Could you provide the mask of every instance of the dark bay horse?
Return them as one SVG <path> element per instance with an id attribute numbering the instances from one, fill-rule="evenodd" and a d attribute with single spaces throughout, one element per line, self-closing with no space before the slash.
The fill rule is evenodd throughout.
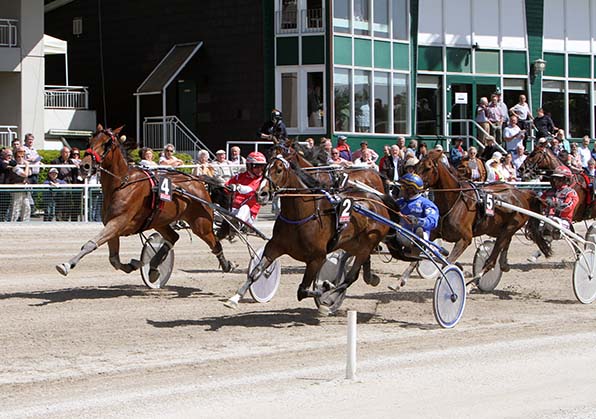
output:
<path id="1" fill-rule="evenodd" d="M 550 148 L 544 147 L 540 149 L 536 149 L 528 156 L 520 167 L 519 173 L 523 180 L 528 181 L 536 178 L 541 175 L 550 175 L 555 168 L 563 164 Z M 592 219 L 596 218 L 596 206 L 593 199 L 590 184 L 595 179 L 590 180 L 584 173 L 571 169 L 575 172 L 571 186 L 576 192 L 579 198 L 578 204 L 575 208 L 573 218 L 574 222 Z"/>
<path id="2" fill-rule="evenodd" d="M 134 259 L 127 263 L 121 263 L 119 255 L 119 237 L 133 235 L 149 229 L 156 229 L 164 238 L 166 243 L 151 260 L 150 278 L 158 275 L 157 268 L 179 237 L 170 224 L 178 220 L 184 220 L 189 224 L 193 232 L 203 240 L 217 257 L 224 273 L 229 271 L 234 267 L 224 256 L 222 246 L 213 233 L 213 210 L 208 206 L 188 196 L 175 192 L 178 187 L 206 202 L 211 203 L 210 198 L 203 183 L 196 178 L 179 172 L 161 170 L 153 175 L 149 171 L 129 165 L 126 159 L 126 152 L 118 138 L 121 128 L 111 131 L 98 124 L 97 131 L 91 139 L 87 152 L 81 163 L 81 171 L 84 176 L 89 176 L 99 170 L 101 174 L 101 184 L 103 196 L 102 220 L 104 227 L 98 236 L 84 244 L 78 254 L 67 262 L 57 265 L 56 269 L 63 275 L 67 275 L 83 257 L 107 242 L 109 249 L 109 260 L 113 267 L 128 273 L 140 268 L 140 262 Z M 161 201 L 156 186 L 156 179 L 166 177 L 170 179 L 172 188 L 170 202 Z"/>
<path id="3" fill-rule="evenodd" d="M 451 263 L 455 262 L 472 242 L 473 236 L 488 235 L 497 239 L 493 250 L 486 261 L 481 274 L 486 273 L 494 267 L 498 257 L 502 271 L 508 271 L 507 252 L 513 235 L 527 223 L 529 216 L 495 205 L 494 216 L 483 215 L 482 209 L 479 205 L 482 193 L 491 193 L 495 199 L 535 212 L 540 212 L 540 200 L 533 191 L 521 190 L 504 183 L 495 183 L 484 186 L 479 190 L 470 182 L 458 180 L 456 171 L 441 161 L 442 152 L 433 150 L 419 162 L 416 170 L 434 194 L 434 201 L 440 212 L 439 227 L 431 234 L 431 239 L 439 237 L 449 242 L 455 242 L 455 246 L 447 258 Z M 527 233 L 545 254 L 550 255 L 550 246 L 536 230 Z"/>
<path id="4" fill-rule="evenodd" d="M 299 261 L 306 263 L 306 269 L 297 293 L 298 301 L 308 297 L 320 297 L 321 304 L 328 307 L 331 312 L 335 312 L 343 300 L 347 288 L 357 279 L 361 266 L 368 258 L 370 254 L 389 231 L 389 227 L 352 211 L 348 222 L 338 226 L 338 213 L 350 208 L 342 203 L 337 209 L 323 190 L 324 186 L 305 173 L 294 164 L 280 156 L 272 159 L 266 168 L 262 188 L 267 187 L 281 194 L 281 211 L 274 225 L 272 237 L 266 244 L 261 262 L 249 274 L 248 280 L 226 304 L 230 307 L 236 307 L 240 299 L 246 292 L 252 283 L 275 259 L 286 254 Z M 337 287 L 326 292 L 321 296 L 310 288 L 326 259 L 327 254 L 340 248 L 355 257 L 354 263 L 344 282 Z M 386 218 L 390 218 L 387 206 L 392 202 L 384 202 L 379 196 L 358 190 L 340 194 L 342 198 L 350 198 L 352 202 L 367 208 Z M 365 277 L 372 274 L 365 272 Z"/>

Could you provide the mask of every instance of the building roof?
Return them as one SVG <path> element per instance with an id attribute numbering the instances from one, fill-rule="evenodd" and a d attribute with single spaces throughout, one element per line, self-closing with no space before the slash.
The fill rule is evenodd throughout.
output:
<path id="1" fill-rule="evenodd" d="M 174 45 L 166 55 L 139 87 L 136 93 L 140 95 L 161 94 L 163 89 L 167 88 L 168 86 L 176 77 L 188 62 L 201 47 L 203 44 L 202 40 L 194 43 L 178 44 Z"/>

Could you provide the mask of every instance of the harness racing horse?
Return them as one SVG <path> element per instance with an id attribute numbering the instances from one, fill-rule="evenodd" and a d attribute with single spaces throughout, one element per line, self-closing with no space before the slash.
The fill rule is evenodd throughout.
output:
<path id="1" fill-rule="evenodd" d="M 109 249 L 109 260 L 113 267 L 128 273 L 140 268 L 140 261 L 134 259 L 127 263 L 121 263 L 119 255 L 119 237 L 133 235 L 149 229 L 157 230 L 165 239 L 164 244 L 150 261 L 150 277 L 153 281 L 159 274 L 158 268 L 180 236 L 169 224 L 178 220 L 186 221 L 194 233 L 202 239 L 216 256 L 223 271 L 228 273 L 234 265 L 224 257 L 222 246 L 215 236 L 213 230 L 213 210 L 208 205 L 211 201 L 203 183 L 194 177 L 177 171 L 160 170 L 157 174 L 170 180 L 172 185 L 171 202 L 159 201 L 154 173 L 129 165 L 126 159 L 126 152 L 117 137 L 121 129 L 110 130 L 98 125 L 97 131 L 91 139 L 86 154 L 81 163 L 81 171 L 84 176 L 90 176 L 97 171 L 101 171 L 101 184 L 103 196 L 102 219 L 104 227 L 98 236 L 83 245 L 80 252 L 67 262 L 55 266 L 59 273 L 66 276 L 83 257 L 107 242 Z"/>
<path id="2" fill-rule="evenodd" d="M 456 171 L 441 161 L 442 152 L 433 150 L 419 161 L 416 171 L 431 189 L 440 214 L 439 226 L 431 235 L 431 239 L 440 238 L 456 243 L 447 260 L 453 264 L 462 254 L 476 236 L 487 235 L 496 238 L 494 247 L 483 267 L 480 276 L 493 269 L 498 258 L 502 271 L 508 271 L 507 252 L 513 236 L 528 220 L 529 216 L 495 205 L 493 217 L 483 213 L 481 194 L 491 193 L 496 201 L 502 201 L 535 212 L 540 212 L 540 200 L 533 191 L 521 190 L 504 183 L 494 183 L 478 188 L 470 182 L 458 180 Z M 550 255 L 550 246 L 537 231 L 537 225 L 533 225 L 533 230 L 528 232 L 528 237 L 534 241 L 544 253 Z M 479 277 L 472 281 L 477 285 Z"/>
<path id="3" fill-rule="evenodd" d="M 525 181 L 534 179 L 540 175 L 550 175 L 555 169 L 563 164 L 550 148 L 546 147 L 534 150 L 524 161 L 519 170 L 520 175 Z M 590 183 L 594 183 L 594 179 L 590 180 L 583 172 L 575 172 L 571 186 L 577 193 L 579 200 L 578 204 L 575 208 L 573 218 L 574 222 L 592 219 L 596 218 L 596 205 L 594 205 L 593 191 L 591 190 Z"/>
<path id="4" fill-rule="evenodd" d="M 266 169 L 261 187 L 281 194 L 281 211 L 274 224 L 272 238 L 267 242 L 261 260 L 249 274 L 247 280 L 225 305 L 235 308 L 252 283 L 279 257 L 286 254 L 299 261 L 306 263 L 306 268 L 302 281 L 297 290 L 298 301 L 308 297 L 320 297 L 320 303 L 332 312 L 336 311 L 345 297 L 346 290 L 357 278 L 362 265 L 389 230 L 388 226 L 352 211 L 349 222 L 338 224 L 338 209 L 343 212 L 347 207 L 342 199 L 339 209 L 329 201 L 335 199 L 324 190 L 322 185 L 295 165 L 279 156 L 272 159 Z M 309 289 L 326 260 L 326 254 L 340 248 L 354 256 L 354 264 L 348 273 L 344 282 L 322 294 Z M 393 203 L 383 201 L 379 196 L 358 190 L 342 193 L 342 198 L 348 198 L 388 219 L 389 212 L 386 205 Z"/>

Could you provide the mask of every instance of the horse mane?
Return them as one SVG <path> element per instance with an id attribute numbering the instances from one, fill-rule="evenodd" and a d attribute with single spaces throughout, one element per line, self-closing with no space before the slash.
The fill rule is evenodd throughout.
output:
<path id="1" fill-rule="evenodd" d="M 324 185 L 312 176 L 307 173 L 298 166 L 294 161 L 289 161 L 290 166 L 294 171 L 300 180 L 309 188 L 324 188 Z"/>
<path id="2" fill-rule="evenodd" d="M 456 168 L 455 168 L 450 164 L 445 164 L 442 160 L 443 152 L 439 150 L 432 150 L 427 153 L 428 158 L 434 161 L 438 164 L 442 164 L 455 178 L 459 180 L 459 174 Z"/>

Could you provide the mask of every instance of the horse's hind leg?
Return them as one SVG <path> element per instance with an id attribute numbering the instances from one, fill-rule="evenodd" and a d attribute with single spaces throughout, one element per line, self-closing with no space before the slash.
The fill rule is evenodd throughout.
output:
<path id="1" fill-rule="evenodd" d="M 108 241 L 109 253 L 109 260 L 111 264 L 115 269 L 120 270 L 126 273 L 130 273 L 137 270 L 141 267 L 141 262 L 136 259 L 131 259 L 129 263 L 121 263 L 119 255 L 119 248 L 120 244 L 119 237 L 115 237 Z"/>
<path id="2" fill-rule="evenodd" d="M 92 240 L 87 241 L 81 248 L 80 252 L 75 256 L 68 261 L 68 262 L 56 265 L 56 268 L 59 273 L 65 276 L 69 273 L 84 256 L 92 252 L 99 247 L 97 243 Z"/>
<path id="3" fill-rule="evenodd" d="M 168 224 L 155 229 L 160 233 L 164 239 L 163 245 L 157 250 L 152 258 L 151 257 L 150 264 L 149 277 L 151 281 L 156 281 L 160 274 L 158 269 L 161 264 L 166 258 L 168 254 L 175 244 L 179 238 L 179 234 Z"/>
<path id="4" fill-rule="evenodd" d="M 371 260 L 370 256 L 369 256 L 362 266 L 363 272 L 363 278 L 365 282 L 366 283 L 374 287 L 378 286 L 380 282 L 380 277 L 372 272 L 371 267 Z"/>
<path id="5" fill-rule="evenodd" d="M 324 292 L 320 299 L 321 306 L 320 311 L 326 310 L 329 313 L 333 313 L 337 311 L 345 298 L 349 286 L 357 280 L 362 265 L 368 257 L 368 255 L 364 256 L 355 256 L 354 264 L 348 273 L 344 282 L 334 289 Z"/>
<path id="6" fill-rule="evenodd" d="M 410 276 L 416 267 L 418 263 L 417 261 L 411 261 L 408 266 L 402 275 L 401 278 L 400 282 L 394 286 L 388 286 L 388 288 L 394 291 L 398 291 L 398 290 L 406 285 L 408 281 Z"/>
<path id="7" fill-rule="evenodd" d="M 313 291 L 310 289 L 318 273 L 326 260 L 326 255 L 323 255 L 323 257 L 319 257 L 312 260 L 307 263 L 304 275 L 301 283 L 298 288 L 297 292 L 297 296 L 298 302 L 302 300 L 309 297 L 318 297 L 320 293 Z"/>

